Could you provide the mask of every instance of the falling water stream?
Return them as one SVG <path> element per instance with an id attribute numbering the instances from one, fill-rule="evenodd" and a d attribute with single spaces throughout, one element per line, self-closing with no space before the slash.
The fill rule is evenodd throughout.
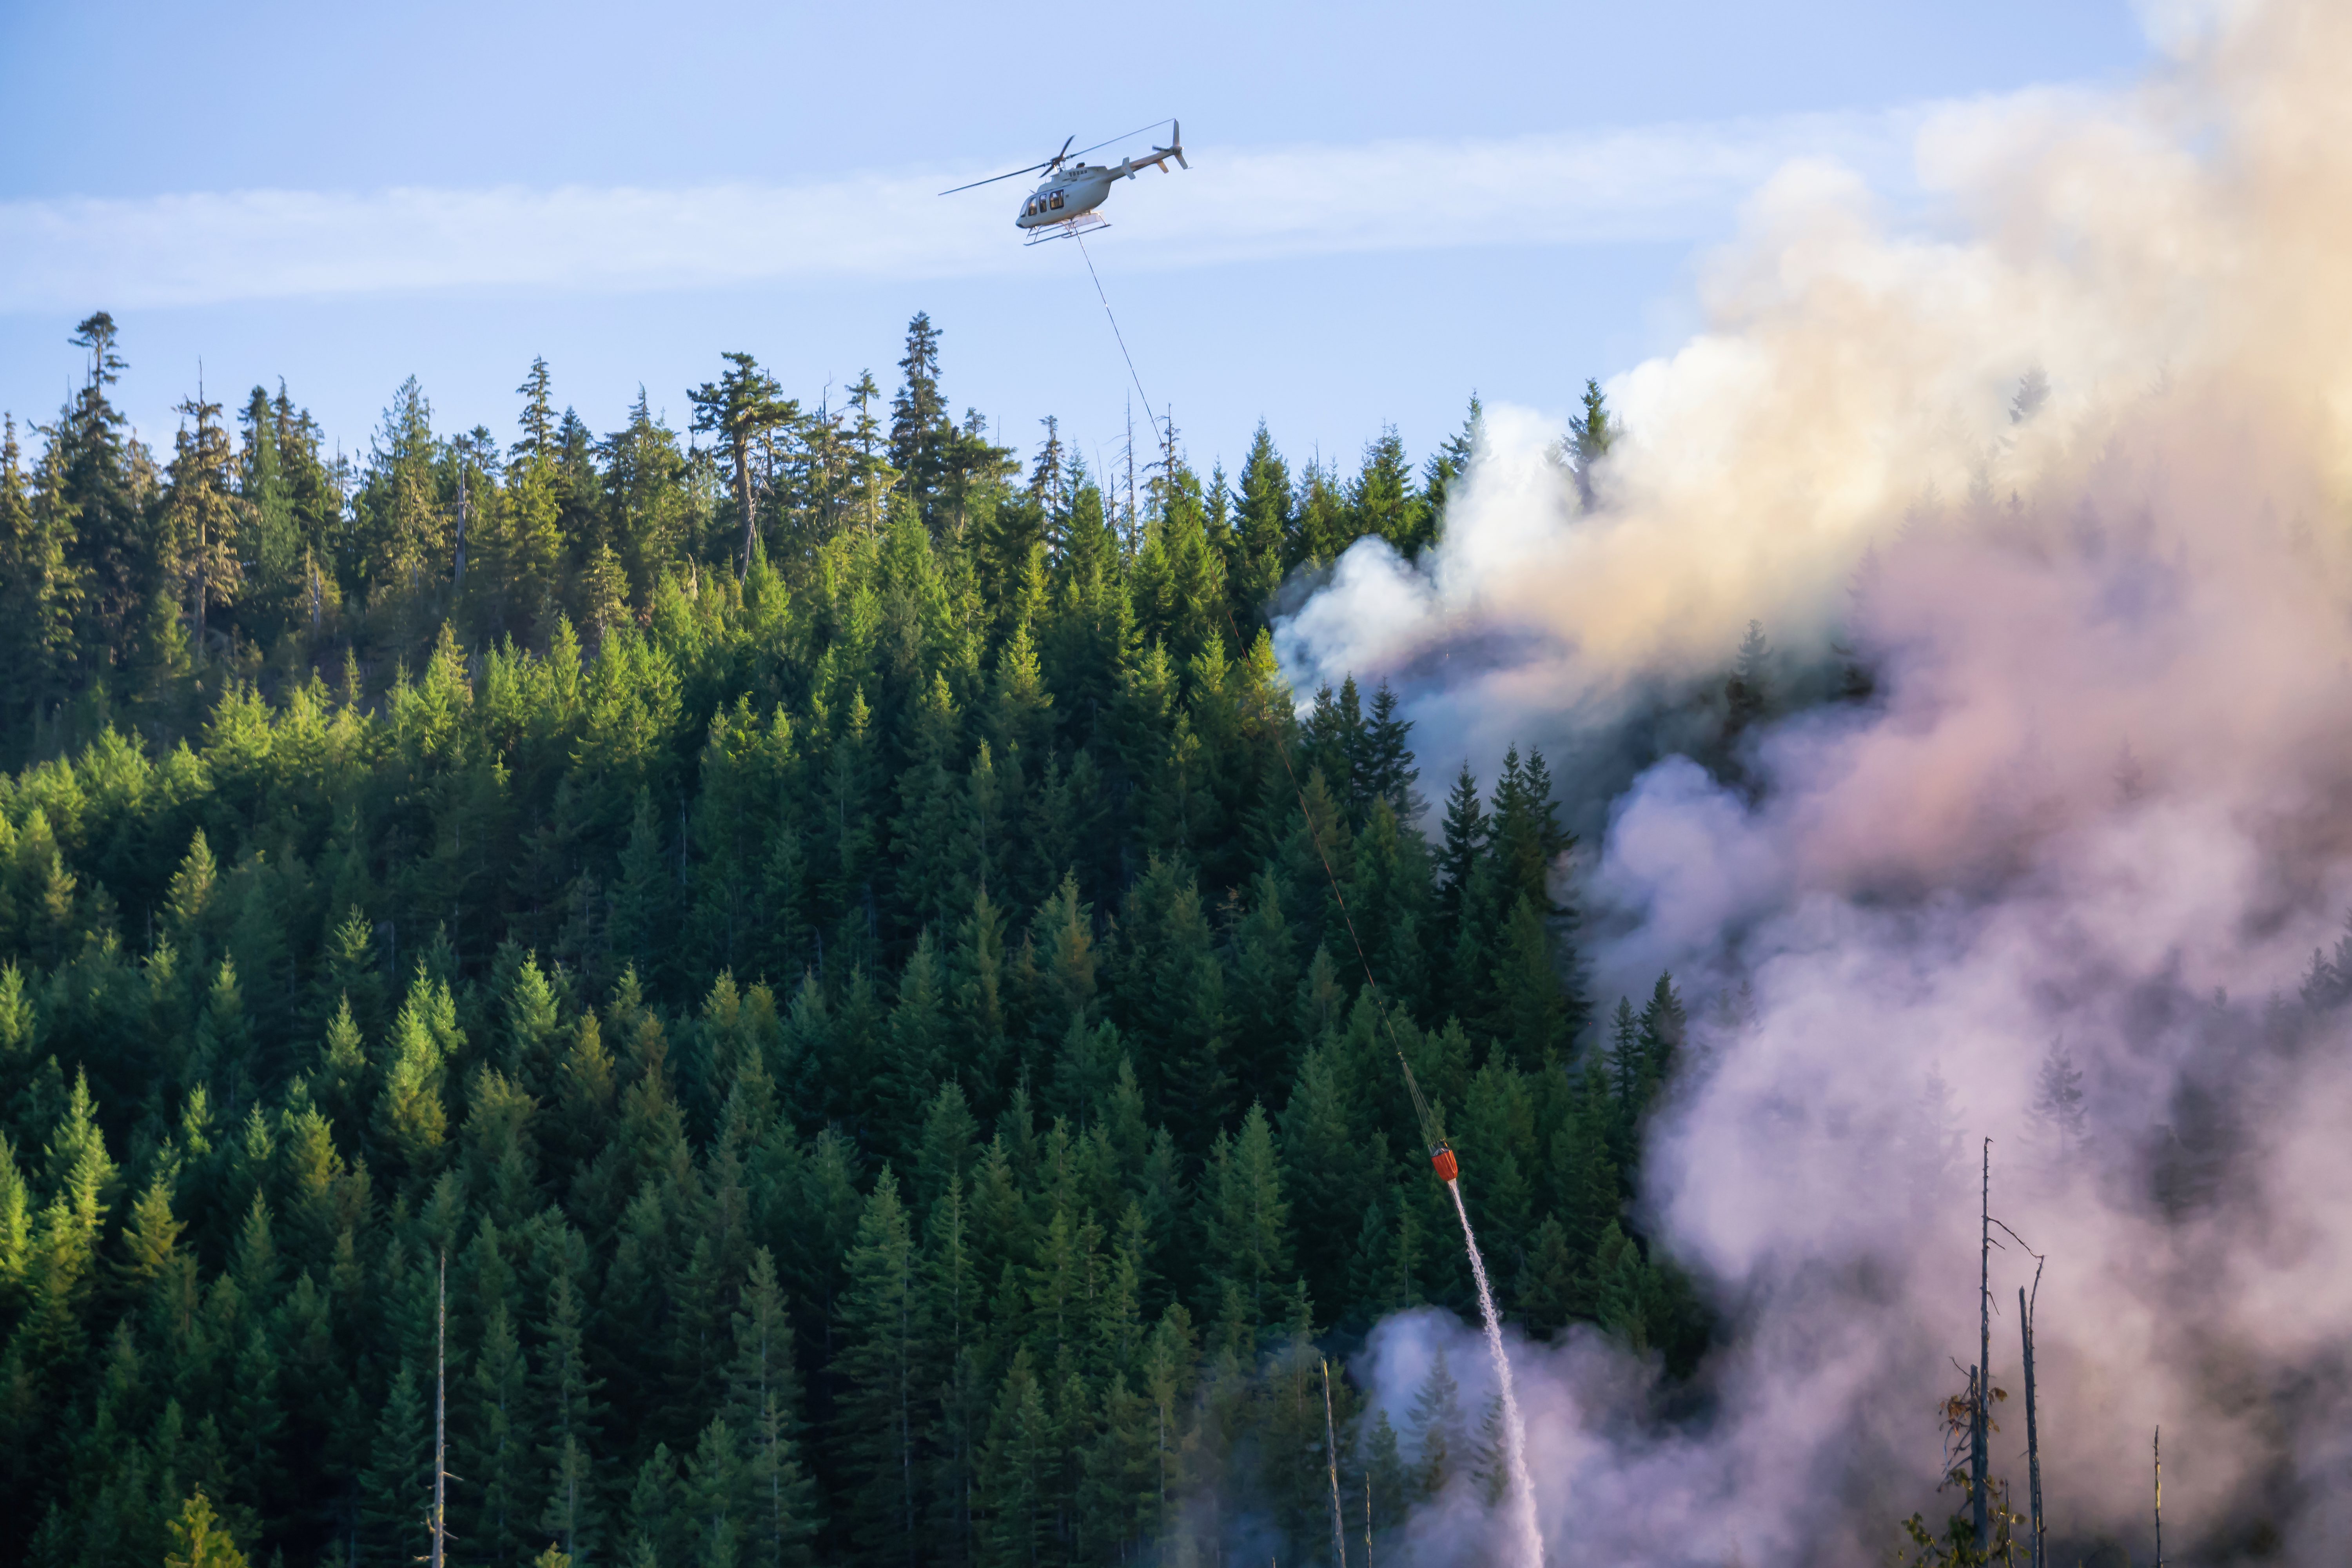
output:
<path id="1" fill-rule="evenodd" d="M 1522 1568 L 1542 1568 L 1543 1547 L 1526 1456 L 1525 1428 L 1487 1274 L 1456 1181 L 1445 1182 L 1458 1213 L 1477 1289 L 1486 1336 L 1498 1381 L 1504 1425 L 1504 1440 L 1510 1480 L 1510 1512 Z"/>

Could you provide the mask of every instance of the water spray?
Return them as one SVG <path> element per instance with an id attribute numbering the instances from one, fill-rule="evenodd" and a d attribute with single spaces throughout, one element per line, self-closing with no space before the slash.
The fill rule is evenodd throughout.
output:
<path id="1" fill-rule="evenodd" d="M 1502 1407 L 1507 1465 L 1509 1471 L 1511 1515 L 1520 1568 L 1543 1568 L 1544 1551 L 1526 1455 L 1525 1427 L 1493 1292 L 1460 1190 L 1458 1161 L 1412 1075 L 1388 1008 L 1379 1005 L 1379 988 L 1335 871 L 1322 844 L 1286 744 L 1276 749 L 1360 963 L 1406 1083 L 1433 1170 L 1455 1205 L 1478 1294 L 1485 1335 L 1496 1372 Z M 1150 405 L 1089 255 L 1087 263 L 1139 395 Z M 1224 611 L 1237 647 L 1244 642 L 1229 605 Z M 1332 1479 L 1336 1528 L 1338 1513 L 1336 1453 Z M 1345 1536 L 1335 1529 L 1343 1559 Z M 1172 469 L 1172 446 L 1166 458 Z"/>
<path id="2" fill-rule="evenodd" d="M 1511 1480 L 1512 1521 L 1527 1568 L 1540 1568 L 1544 1551 L 1535 1509 L 1531 1479 L 1525 1459 L 1525 1429 L 1490 1283 L 1460 1189 L 1458 1162 L 1435 1116 L 1420 1089 L 1401 1047 L 1396 1058 L 1417 1116 L 1432 1165 L 1456 1207 L 1479 1299 L 1485 1334 L 1496 1373 L 1504 1422 L 1506 1456 Z"/>

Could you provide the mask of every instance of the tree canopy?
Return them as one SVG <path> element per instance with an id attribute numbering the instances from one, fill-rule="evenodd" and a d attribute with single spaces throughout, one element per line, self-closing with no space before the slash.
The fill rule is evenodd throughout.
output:
<path id="1" fill-rule="evenodd" d="M 80 324 L 89 375 L 57 420 L 0 447 L 1 739 L 17 771 L 0 775 L 0 1563 L 411 1563 L 425 1554 L 437 1370 L 446 1377 L 452 1527 L 462 1563 L 1067 1563 L 1183 1560 L 1272 1530 L 1302 1562 L 1330 1539 L 1318 1356 L 1410 1305 L 1472 1306 L 1450 1204 L 1428 1173 L 1391 1051 L 1402 1047 L 1452 1137 L 1508 1310 L 1533 1334 L 1593 1321 L 1689 1364 L 1707 1325 L 1622 1215 L 1643 1110 L 1669 1075 L 1685 1025 L 1672 983 L 1592 1028 L 1554 784 L 1539 752 L 1514 750 L 1490 779 L 1454 769 L 1439 822 L 1397 693 L 1350 679 L 1297 702 L 1274 661 L 1265 608 L 1283 575 L 1374 532 L 1408 555 L 1435 541 L 1477 422 L 1419 474 L 1385 431 L 1355 477 L 1288 466 L 1262 430 L 1234 486 L 1176 460 L 1139 502 L 1108 494 L 1047 421 L 1027 475 L 980 420 L 949 416 L 939 331 L 918 316 L 889 405 L 869 374 L 841 409 L 797 399 L 746 353 L 694 393 L 696 447 L 638 402 L 600 439 L 559 403 L 543 361 L 522 384 L 518 441 L 437 430 L 422 388 L 401 387 L 363 458 L 345 460 L 284 389 L 254 388 L 232 421 L 196 390 L 171 463 L 149 457 L 110 402 L 123 351 L 102 312 Z M 1337 1388 L 1340 1472 L 1386 1531 L 1415 1500 L 1486 1463 L 1442 1364 L 1402 1431 Z M 446 1267 L 447 1362 L 436 1369 L 436 1280 Z"/>

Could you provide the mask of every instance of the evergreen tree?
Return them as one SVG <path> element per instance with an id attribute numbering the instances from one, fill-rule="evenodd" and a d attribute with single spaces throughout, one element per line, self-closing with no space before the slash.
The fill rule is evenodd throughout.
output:
<path id="1" fill-rule="evenodd" d="M 1460 1406 L 1458 1385 L 1452 1375 L 1442 1346 L 1433 1351 L 1428 1371 L 1412 1403 L 1409 1422 L 1416 1450 L 1413 1487 L 1419 1498 L 1435 1498 L 1467 1469 L 1467 1434 Z"/>
<path id="2" fill-rule="evenodd" d="M 245 1568 L 246 1561 L 201 1487 L 193 1490 L 169 1527 L 169 1544 L 163 1562 L 166 1568 Z"/>
<path id="3" fill-rule="evenodd" d="M 1622 434 L 1611 416 L 1605 395 L 1595 380 L 1588 379 L 1581 396 L 1581 410 L 1570 422 L 1567 450 L 1582 510 L 1591 511 L 1598 502 L 1597 468 Z"/>
<path id="4" fill-rule="evenodd" d="M 1462 430 L 1448 437 L 1423 465 L 1422 486 L 1433 533 L 1443 527 L 1444 510 L 1455 484 L 1465 478 L 1478 451 L 1484 434 L 1483 406 L 1475 393 L 1469 400 L 1467 416 Z"/>
<path id="5" fill-rule="evenodd" d="M 732 1327 L 736 1355 L 730 1368 L 729 1406 L 744 1441 L 745 1562 L 760 1568 L 804 1563 L 815 1523 L 814 1494 L 798 1456 L 799 1386 L 793 1360 L 792 1329 L 772 1256 L 763 1247 L 755 1250 Z"/>
<path id="6" fill-rule="evenodd" d="M 413 379 L 348 462 L 283 387 L 243 400 L 236 432 L 199 392 L 169 469 L 158 469 L 111 405 L 121 365 L 110 321 L 89 319 L 89 381 L 27 454 L 0 442 L 0 741 L 15 771 L 0 785 L 0 1562 L 153 1563 L 195 1490 L 253 1560 L 410 1563 L 427 1554 L 440 1341 L 435 1260 L 449 1257 L 446 1433 L 457 1560 L 489 1563 L 1169 1562 L 1321 1541 L 1327 1507 L 1316 1327 L 1353 1340 L 1395 1310 L 1472 1305 L 1450 1205 L 1399 1144 L 1395 1048 L 1476 1160 L 1482 1235 L 1515 1314 L 1535 1332 L 1595 1321 L 1685 1374 L 1709 1336 L 1691 1287 L 1625 1228 L 1643 1111 L 1684 1068 L 1689 1023 L 1670 979 L 1621 1011 L 1610 1050 L 1583 1058 L 1570 842 L 1541 756 L 1512 751 L 1483 793 L 1465 767 L 1428 843 L 1400 693 L 1343 679 L 1300 721 L 1263 623 L 1287 568 L 1331 561 L 1366 531 L 1416 550 L 1476 442 L 1475 422 L 1415 477 L 1390 433 L 1349 481 L 1320 461 L 1292 470 L 1262 430 L 1234 479 L 1192 470 L 1170 434 L 1128 528 L 1056 424 L 1026 475 L 939 393 L 937 333 L 919 319 L 889 430 L 870 377 L 806 420 L 745 355 L 697 402 L 716 444 L 688 447 L 637 397 L 622 429 L 596 441 L 533 363 L 511 449 L 483 428 L 445 437 Z M 1341 1458 L 1348 1492 L 1370 1474 L 1376 1533 L 1395 1529 L 1427 1433 L 1370 1423 Z M 1436 1423 L 1446 1479 L 1480 1464 L 1458 1409 Z"/>
<path id="7" fill-rule="evenodd" d="M 1384 540 L 1400 554 L 1409 558 L 1418 553 L 1432 535 L 1430 514 L 1424 499 L 1419 492 L 1402 442 L 1391 426 L 1366 447 L 1361 469 L 1347 489 L 1348 532 L 1351 539 L 1371 534 Z"/>
<path id="8" fill-rule="evenodd" d="M 838 1363 L 844 1380 L 839 1407 L 840 1438 L 855 1484 L 853 1530 L 859 1547 L 882 1562 L 913 1563 L 919 1552 L 919 1504 L 917 1437 L 923 1416 L 916 1378 L 920 1300 L 910 1227 L 892 1173 L 885 1166 L 866 1204 L 845 1266 L 848 1282 L 842 1306 L 844 1337 Z"/>
<path id="9" fill-rule="evenodd" d="M 763 446 L 772 431 L 793 424 L 801 416 L 798 402 L 783 398 L 781 384 L 747 353 L 733 352 L 723 355 L 733 366 L 716 382 L 704 384 L 689 395 L 696 411 L 693 429 L 715 433 L 732 474 L 741 531 L 739 575 L 749 576 L 757 541 L 757 503 L 752 473 L 755 458 L 764 458 Z"/>
<path id="10" fill-rule="evenodd" d="M 1211 1150 L 1203 1186 L 1205 1239 L 1219 1284 L 1234 1286 L 1252 1328 L 1265 1321 L 1271 1300 L 1291 1277 L 1289 1208 L 1284 1197 L 1273 1131 L 1263 1106 L 1253 1104 L 1237 1138 L 1220 1134 Z"/>
<path id="11" fill-rule="evenodd" d="M 73 560 L 75 506 L 60 490 L 56 459 L 63 444 L 52 440 L 36 474 L 36 488 L 27 490 L 15 420 L 12 416 L 0 424 L 0 648 L 19 676 L 15 698 L 27 704 L 22 721 L 32 726 L 65 695 L 76 664 L 75 626 L 82 606 L 84 574 Z"/>
<path id="12" fill-rule="evenodd" d="M 908 323 L 904 354 L 898 364 L 902 377 L 900 388 L 892 399 L 887 454 L 889 466 L 905 479 L 906 493 L 926 522 L 938 527 L 938 510 L 950 472 L 956 433 L 940 386 L 939 332 L 926 313 L 919 312 Z"/>
<path id="13" fill-rule="evenodd" d="M 1725 684 L 1726 718 L 1725 730 L 1727 745 L 1735 743 L 1739 736 L 1766 714 L 1770 698 L 1766 674 L 1771 651 L 1759 622 L 1751 619 L 1740 643 L 1733 671 Z"/>
<path id="14" fill-rule="evenodd" d="M 125 437 L 125 416 L 110 403 L 108 391 L 129 366 L 116 351 L 120 334 L 112 317 L 101 310 L 79 322 L 70 342 L 89 352 L 89 367 L 83 384 L 64 408 L 50 433 L 54 456 L 42 478 L 50 528 L 67 549 L 68 563 L 81 585 L 82 622 L 76 630 L 76 644 L 103 664 L 117 661 L 159 582 L 160 561 L 142 496 L 150 462 L 134 438 Z"/>

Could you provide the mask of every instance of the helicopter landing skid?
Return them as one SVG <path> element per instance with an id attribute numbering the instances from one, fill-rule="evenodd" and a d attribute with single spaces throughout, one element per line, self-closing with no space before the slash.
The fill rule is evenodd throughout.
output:
<path id="1" fill-rule="evenodd" d="M 1107 221 L 1089 212 L 1034 230 L 1024 242 L 1024 246 L 1033 246 L 1055 239 L 1076 237 L 1112 226 Z"/>

